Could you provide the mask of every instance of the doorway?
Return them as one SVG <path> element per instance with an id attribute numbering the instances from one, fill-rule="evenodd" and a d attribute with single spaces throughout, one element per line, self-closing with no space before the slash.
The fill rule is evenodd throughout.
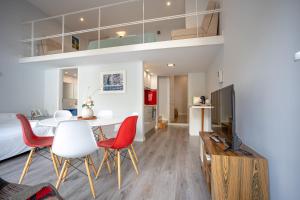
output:
<path id="1" fill-rule="evenodd" d="M 172 124 L 188 124 L 188 75 L 177 75 L 175 76 L 158 76 L 158 93 L 159 115 L 162 119 L 167 121 Z"/>
<path id="2" fill-rule="evenodd" d="M 184 124 L 188 123 L 188 79 L 187 75 L 175 75 L 177 76 L 170 77 L 170 110 L 172 117 L 170 121 L 171 123 L 175 123 Z"/>
<path id="3" fill-rule="evenodd" d="M 62 69 L 61 88 L 61 104 L 60 109 L 67 110 L 68 110 L 73 114 L 71 115 L 75 116 L 77 115 L 78 95 L 78 69 L 76 68 L 65 68 L 67 69 Z"/>

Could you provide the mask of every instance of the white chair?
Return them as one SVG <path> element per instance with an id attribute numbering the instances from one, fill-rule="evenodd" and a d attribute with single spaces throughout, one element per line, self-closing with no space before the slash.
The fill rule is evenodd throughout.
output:
<path id="1" fill-rule="evenodd" d="M 102 118 L 108 119 L 113 118 L 113 111 L 111 110 L 102 110 L 98 112 L 97 117 L 101 119 Z"/>
<path id="2" fill-rule="evenodd" d="M 94 173 L 96 176 L 96 170 L 92 159 L 90 155 L 94 152 L 98 150 L 97 144 L 94 137 L 92 130 L 88 125 L 87 121 L 62 121 L 59 125 L 56 131 L 53 143 L 52 148 L 53 153 L 61 157 L 65 158 L 65 160 L 60 174 L 56 184 L 56 187 L 58 190 L 61 183 L 66 177 L 71 163 L 71 159 L 80 158 L 84 158 L 85 166 L 89 181 L 91 192 L 95 199 L 95 195 L 94 184 L 90 172 L 89 164 L 91 164 Z"/>
<path id="3" fill-rule="evenodd" d="M 66 110 L 57 110 L 54 114 L 54 118 L 60 118 L 68 120 L 72 118 L 72 113 L 70 111 Z"/>

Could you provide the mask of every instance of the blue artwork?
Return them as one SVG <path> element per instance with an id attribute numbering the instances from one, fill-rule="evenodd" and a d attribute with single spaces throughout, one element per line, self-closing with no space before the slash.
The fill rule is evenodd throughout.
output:
<path id="1" fill-rule="evenodd" d="M 103 73 L 102 76 L 102 83 L 103 87 L 102 88 L 102 92 L 124 92 L 125 90 L 125 73 L 123 72 L 111 72 L 109 73 Z"/>

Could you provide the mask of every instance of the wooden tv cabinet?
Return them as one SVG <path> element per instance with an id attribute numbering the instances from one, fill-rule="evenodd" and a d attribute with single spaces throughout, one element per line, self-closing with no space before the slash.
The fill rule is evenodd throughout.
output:
<path id="1" fill-rule="evenodd" d="M 211 194 L 211 198 L 215 200 L 268 200 L 269 198 L 268 163 L 266 159 L 245 145 L 241 146 L 242 151 L 237 151 L 233 152 L 232 150 L 224 151 L 226 147 L 223 143 L 217 143 L 208 137 L 214 133 L 200 132 L 200 150 L 201 168 L 203 173 L 209 190 Z"/>

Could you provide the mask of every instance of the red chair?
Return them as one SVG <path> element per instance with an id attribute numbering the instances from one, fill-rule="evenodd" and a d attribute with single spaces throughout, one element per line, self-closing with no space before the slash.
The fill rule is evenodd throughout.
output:
<path id="1" fill-rule="evenodd" d="M 27 146 L 32 147 L 32 148 L 29 155 L 25 165 L 19 181 L 19 184 L 21 184 L 23 179 L 26 174 L 27 173 L 32 161 L 33 155 L 36 149 L 39 148 L 43 148 L 48 147 L 50 151 L 51 156 L 55 171 L 57 176 L 59 175 L 57 166 L 56 161 L 57 163 L 57 158 L 52 152 L 51 146 L 52 146 L 53 141 L 53 137 L 39 137 L 34 134 L 30 124 L 28 120 L 25 116 L 21 114 L 16 114 L 17 118 L 20 120 L 22 129 L 23 138 L 24 142 Z"/>
<path id="2" fill-rule="evenodd" d="M 102 168 L 103 164 L 107 161 L 109 152 L 107 151 L 110 149 L 116 151 L 117 155 L 118 181 L 119 190 L 121 187 L 121 159 L 120 150 L 125 149 L 127 149 L 134 168 L 138 176 L 139 172 L 136 164 L 131 149 L 130 151 L 130 147 L 132 144 L 136 134 L 136 128 L 138 116 L 130 116 L 125 119 L 121 125 L 118 131 L 116 138 L 113 138 L 97 142 L 98 146 L 99 147 L 103 147 L 105 150 L 104 156 L 97 172 L 96 177 L 97 179 L 99 175 Z"/>

